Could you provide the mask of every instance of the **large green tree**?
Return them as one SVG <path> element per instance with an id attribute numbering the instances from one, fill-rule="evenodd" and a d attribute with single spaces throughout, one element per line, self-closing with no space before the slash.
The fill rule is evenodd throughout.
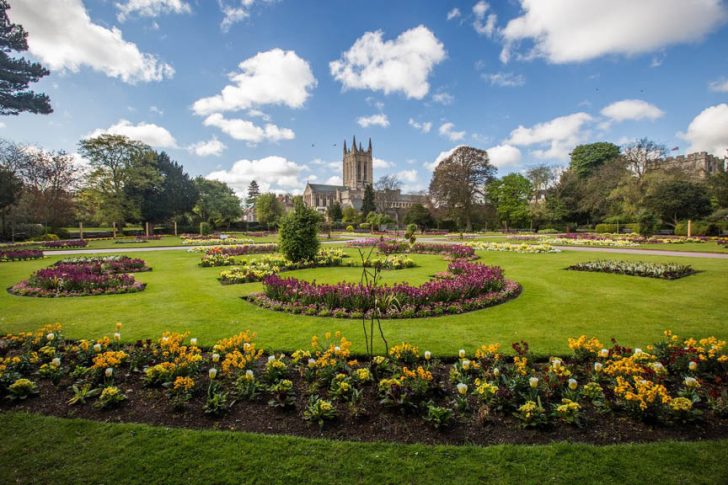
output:
<path id="1" fill-rule="evenodd" d="M 585 144 L 576 146 L 571 153 L 570 168 L 578 177 L 586 177 L 606 162 L 614 159 L 620 156 L 620 148 L 615 144 L 608 142 L 595 142 L 597 143 Z"/>
<path id="2" fill-rule="evenodd" d="M 361 211 L 364 218 L 371 212 L 376 212 L 375 193 L 372 185 L 367 185 L 365 188 Z"/>
<path id="3" fill-rule="evenodd" d="M 284 256 L 288 259 L 295 262 L 304 261 L 314 261 L 318 252 L 320 244 L 318 237 L 318 226 L 321 219 L 319 214 L 313 209 L 306 206 L 300 197 L 294 198 L 294 209 L 287 214 L 281 219 L 280 228 L 280 249 Z"/>
<path id="4" fill-rule="evenodd" d="M 184 170 L 183 166 L 170 158 L 165 152 L 157 153 L 150 152 L 149 155 L 155 158 L 155 162 L 159 177 L 154 184 L 144 187 L 138 194 L 134 194 L 134 188 L 129 188 L 128 195 L 140 197 L 140 207 L 142 220 L 154 223 L 164 222 L 192 211 L 198 197 L 197 187 L 193 180 Z"/>
<path id="5" fill-rule="evenodd" d="M 415 224 L 422 230 L 435 226 L 435 221 L 431 213 L 428 208 L 421 204 L 414 204 L 407 210 L 404 221 L 407 224 Z"/>
<path id="6" fill-rule="evenodd" d="M 341 205 L 339 202 L 335 202 L 329 206 L 328 206 L 327 210 L 327 214 L 330 221 L 337 222 L 341 221 L 343 217 L 343 213 Z"/>
<path id="7" fill-rule="evenodd" d="M 247 195 L 246 202 L 247 207 L 255 207 L 257 198 L 260 194 L 260 189 L 258 184 L 256 180 L 252 180 L 248 187 L 248 191 Z"/>
<path id="8" fill-rule="evenodd" d="M 285 212 L 285 210 L 282 204 L 274 193 L 265 193 L 257 196 L 255 202 L 256 220 L 262 224 L 265 224 L 269 226 L 277 224 Z"/>
<path id="9" fill-rule="evenodd" d="M 718 207 L 723 208 L 728 208 L 728 172 L 721 172 L 714 175 L 709 179 L 709 186 L 711 191 L 711 195 L 715 198 Z"/>
<path id="10" fill-rule="evenodd" d="M 27 35 L 22 26 L 10 22 L 7 12 L 10 8 L 7 0 L 0 0 L 0 115 L 16 115 L 22 112 L 29 112 L 39 114 L 48 114 L 53 111 L 49 98 L 46 94 L 38 93 L 28 90 L 29 84 L 36 82 L 49 74 L 48 70 L 37 62 L 30 62 L 23 58 L 10 57 L 11 52 L 23 52 L 28 50 Z"/>
<path id="11" fill-rule="evenodd" d="M 527 223 L 530 214 L 529 203 L 533 189 L 531 182 L 521 174 L 516 173 L 512 173 L 492 182 L 487 187 L 487 195 L 489 200 L 496 208 L 496 212 L 499 220 L 504 226 L 506 230 L 513 225 Z"/>
<path id="12" fill-rule="evenodd" d="M 194 181 L 199 195 L 193 211 L 202 221 L 207 222 L 217 227 L 224 225 L 229 226 L 234 221 L 238 219 L 242 216 L 241 200 L 229 186 L 223 182 L 215 180 L 206 179 L 200 176 L 195 178 Z"/>
<path id="13" fill-rule="evenodd" d="M 708 191 L 704 184 L 685 180 L 669 180 L 656 186 L 652 192 L 645 199 L 646 207 L 650 209 L 664 221 L 673 225 L 677 225 L 679 221 L 687 219 L 696 219 L 709 215 L 712 210 Z"/>

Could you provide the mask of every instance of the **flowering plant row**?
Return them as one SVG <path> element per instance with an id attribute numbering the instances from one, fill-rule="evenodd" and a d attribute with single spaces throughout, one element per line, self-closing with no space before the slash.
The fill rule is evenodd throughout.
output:
<path id="1" fill-rule="evenodd" d="M 74 248 L 85 247 L 88 245 L 88 241 L 84 239 L 78 239 L 76 240 L 63 240 L 47 241 L 42 243 L 43 247 L 48 248 Z"/>
<path id="2" fill-rule="evenodd" d="M 217 246 L 202 249 L 205 253 L 201 259 L 200 266 L 205 267 L 224 266 L 228 266 L 241 263 L 233 256 L 240 256 L 252 254 L 275 253 L 278 249 L 278 244 L 247 244 L 249 245 L 221 246 Z"/>
<path id="3" fill-rule="evenodd" d="M 246 238 L 239 238 L 230 237 L 222 239 L 223 238 L 207 239 L 182 239 L 182 245 L 207 246 L 234 245 L 239 245 L 255 243 L 252 239 Z"/>
<path id="4" fill-rule="evenodd" d="M 408 257 L 403 255 L 391 255 L 372 257 L 364 260 L 363 265 L 365 267 L 378 267 L 382 269 L 392 270 L 396 270 L 415 267 L 416 265 L 415 261 Z M 356 266 L 355 262 L 351 262 L 349 266 Z"/>
<path id="5" fill-rule="evenodd" d="M 347 245 L 351 247 L 376 247 L 380 253 L 387 255 L 399 253 L 424 254 L 430 254 L 443 255 L 454 259 L 471 258 L 475 258 L 475 253 L 473 249 L 465 245 L 455 244 L 421 243 L 410 244 L 405 241 L 401 241 L 390 239 L 362 239 L 348 242 Z"/>
<path id="6" fill-rule="evenodd" d="M 418 417 L 436 429 L 467 428 L 485 425 L 528 428 L 592 426 L 603 421 L 625 418 L 692 429 L 702 421 L 724 428 L 728 412 L 728 359 L 725 342 L 715 338 L 681 339 L 667 330 L 664 339 L 643 349 L 631 349 L 615 343 L 609 348 L 596 339 L 583 336 L 567 341 L 573 354 L 537 362 L 524 341 L 512 345 L 515 356 L 507 357 L 497 343 L 459 350 L 457 360 L 442 359 L 409 343 L 401 343 L 369 361 L 352 357 L 351 342 L 338 332 L 311 339 L 310 347 L 289 354 L 263 352 L 255 341 L 255 334 L 249 331 L 219 341 L 206 352 L 187 334 L 165 332 L 159 340 L 122 344 L 119 323 L 113 338 L 74 341 L 65 339 L 58 323 L 32 332 L 0 336 L 0 396 L 15 402 L 38 399 L 108 410 L 131 404 L 125 391 L 145 396 L 135 401 L 137 406 L 158 405 L 159 400 L 171 409 L 221 416 L 249 403 L 263 402 L 276 409 L 284 409 L 322 428 L 329 422 L 340 419 L 355 427 L 364 418 L 387 414 L 404 425 L 406 416 Z M 256 420 L 252 414 L 243 413 L 241 419 Z"/>
<path id="7" fill-rule="evenodd" d="M 280 255 L 272 255 L 249 259 L 238 262 L 240 266 L 232 267 L 231 269 L 222 271 L 218 279 L 224 284 L 237 284 L 260 281 L 267 277 L 278 273 L 282 271 L 289 271 L 299 269 L 318 267 L 340 266 L 346 256 L 342 250 L 338 249 L 320 249 L 315 261 L 309 261 L 293 262 Z"/>
<path id="8" fill-rule="evenodd" d="M 142 260 L 123 257 L 112 257 L 111 261 L 103 261 L 110 258 L 89 258 L 87 262 L 80 258 L 74 259 L 67 262 L 59 262 L 47 268 L 38 270 L 27 280 L 21 281 L 9 289 L 10 293 L 21 296 L 51 297 L 84 296 L 138 292 L 145 289 L 146 284 L 136 281 L 134 277 L 126 272 L 147 271 L 149 269 Z"/>
<path id="9" fill-rule="evenodd" d="M 466 245 L 477 250 L 524 253 L 534 254 L 539 253 L 557 253 L 562 251 L 548 244 L 527 244 L 525 243 L 517 244 L 505 242 L 504 243 L 492 242 L 467 242 Z"/>
<path id="10" fill-rule="evenodd" d="M 131 258 L 127 256 L 120 256 L 92 256 L 88 257 L 84 256 L 61 259 L 54 263 L 54 266 L 69 265 L 100 265 L 101 272 L 118 273 L 131 273 L 151 271 L 151 268 L 147 266 L 144 260 L 137 258 Z"/>
<path id="11" fill-rule="evenodd" d="M 619 274 L 672 280 L 677 279 L 693 274 L 697 272 L 689 265 L 651 263 L 636 261 L 610 260 L 598 260 L 579 263 L 568 267 L 569 270 L 612 273 Z"/>
<path id="12" fill-rule="evenodd" d="M 505 279 L 501 268 L 461 261 L 451 262 L 446 273 L 437 275 L 435 279 L 417 287 L 404 283 L 374 287 L 346 282 L 321 285 L 292 278 L 283 278 L 274 274 L 263 279 L 264 293 L 247 296 L 249 300 L 259 305 L 275 310 L 321 316 L 332 316 L 340 318 L 360 318 L 368 312 L 376 310 L 382 318 L 406 318 L 432 316 L 476 310 L 505 301 L 518 295 L 521 288 L 517 283 Z"/>
<path id="13" fill-rule="evenodd" d="M 0 250 L 0 262 L 5 262 L 18 261 L 40 259 L 44 258 L 43 251 L 39 250 L 31 249 L 18 249 L 14 250 Z"/>

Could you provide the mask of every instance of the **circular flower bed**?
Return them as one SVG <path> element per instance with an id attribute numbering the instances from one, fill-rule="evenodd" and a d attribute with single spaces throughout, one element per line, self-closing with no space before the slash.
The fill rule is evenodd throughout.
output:
<path id="1" fill-rule="evenodd" d="M 455 244 L 421 243 L 416 243 L 412 245 L 405 241 L 401 241 L 389 239 L 371 239 L 365 239 L 355 240 L 348 243 L 349 247 L 376 247 L 379 252 L 385 255 L 400 253 L 423 254 L 430 254 L 441 255 L 455 259 L 477 259 L 474 249 L 465 245 Z"/>
<path id="2" fill-rule="evenodd" d="M 501 268 L 459 260 L 449 264 L 447 272 L 436 275 L 435 279 L 420 286 L 412 286 L 406 283 L 374 287 L 346 282 L 330 285 L 321 285 L 292 278 L 282 278 L 274 273 L 263 280 L 264 292 L 247 296 L 248 300 L 260 306 L 279 311 L 342 318 L 360 318 L 377 308 L 380 318 L 404 318 L 427 317 L 471 311 L 501 303 L 519 295 L 522 288 L 518 283 L 505 279 Z"/>
<path id="3" fill-rule="evenodd" d="M 126 273 L 146 271 L 150 270 L 141 259 L 135 259 L 124 256 L 113 256 L 101 258 L 73 258 L 59 261 L 50 267 L 36 271 L 29 279 L 22 281 L 7 290 L 12 294 L 23 296 L 50 297 L 83 296 L 137 292 L 145 289 L 146 284 L 136 281 L 134 276 Z"/>

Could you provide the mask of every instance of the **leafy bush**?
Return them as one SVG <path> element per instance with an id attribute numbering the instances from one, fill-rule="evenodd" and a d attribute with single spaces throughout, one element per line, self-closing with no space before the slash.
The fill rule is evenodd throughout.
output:
<path id="1" fill-rule="evenodd" d="M 370 229 L 371 225 L 371 224 L 367 222 L 362 222 L 364 223 L 359 224 L 359 228 L 362 229 L 366 230 Z"/>
<path id="2" fill-rule="evenodd" d="M 302 201 L 298 200 L 293 211 L 282 218 L 280 228 L 280 250 L 286 258 L 293 262 L 310 261 L 314 260 L 319 250 L 318 227 L 321 218 L 315 210 L 305 206 Z"/>
<path id="3" fill-rule="evenodd" d="M 691 226 L 691 236 L 718 236 L 720 233 L 720 228 L 718 224 L 701 221 L 692 221 Z M 687 221 L 678 223 L 675 227 L 675 235 L 686 236 L 687 234 L 688 223 Z"/>
<path id="4" fill-rule="evenodd" d="M 354 231 L 354 227 L 352 225 L 348 225 L 347 227 L 346 225 L 346 231 L 348 232 L 352 232 Z"/>

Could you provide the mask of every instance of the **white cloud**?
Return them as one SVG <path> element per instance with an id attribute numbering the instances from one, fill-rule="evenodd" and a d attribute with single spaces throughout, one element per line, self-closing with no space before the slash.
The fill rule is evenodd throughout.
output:
<path id="1" fill-rule="evenodd" d="M 13 22 L 22 24 L 28 34 L 29 51 L 51 70 L 78 72 L 82 66 L 87 66 L 110 77 L 118 78 L 128 83 L 159 81 L 174 76 L 174 70 L 171 65 L 161 62 L 156 56 L 141 52 L 135 43 L 124 41 L 121 30 L 115 27 L 109 29 L 93 23 L 81 0 L 55 0 L 51 2 L 45 2 L 34 0 L 15 0 L 8 12 Z"/>
<path id="2" fill-rule="evenodd" d="M 478 34 L 490 37 L 495 33 L 495 24 L 497 20 L 497 15 L 493 13 L 486 16 L 486 14 L 490 8 L 489 4 L 481 0 L 474 5 L 472 10 L 475 18 L 473 24 L 474 28 Z"/>
<path id="3" fill-rule="evenodd" d="M 448 21 L 452 20 L 461 16 L 461 12 L 458 7 L 451 9 L 447 14 L 447 19 Z"/>
<path id="4" fill-rule="evenodd" d="M 400 91 L 408 98 L 422 99 L 429 91 L 428 77 L 435 65 L 444 60 L 446 56 L 444 46 L 429 29 L 422 25 L 401 33 L 395 40 L 384 41 L 382 31 L 367 32 L 357 40 L 349 50 L 344 53 L 341 58 L 329 64 L 332 76 L 343 84 L 344 89 L 362 89 L 379 90 L 387 94 Z"/>
<path id="5" fill-rule="evenodd" d="M 399 179 L 404 182 L 409 182 L 411 183 L 416 182 L 417 178 L 417 171 L 413 169 L 411 170 L 407 170 L 401 171 L 396 174 Z"/>
<path id="6" fill-rule="evenodd" d="M 433 94 L 432 99 L 435 102 L 444 105 L 451 105 L 454 100 L 454 96 L 446 92 L 440 92 Z"/>
<path id="7" fill-rule="evenodd" d="M 492 85 L 503 87 L 517 87 L 525 85 L 526 80 L 524 76 L 520 74 L 515 74 L 511 72 L 496 72 L 498 73 L 484 74 L 481 76 Z"/>
<path id="8" fill-rule="evenodd" d="M 365 128 L 371 126 L 388 127 L 390 123 L 386 114 L 380 113 L 364 117 L 364 116 L 358 118 L 357 123 L 361 126 Z"/>
<path id="9" fill-rule="evenodd" d="M 440 126 L 438 131 L 440 135 L 445 137 L 452 141 L 456 141 L 461 140 L 465 137 L 466 133 L 465 131 L 455 131 L 454 129 L 455 125 L 451 122 L 445 122 Z"/>
<path id="10" fill-rule="evenodd" d="M 220 156 L 227 146 L 215 137 L 207 141 L 202 141 L 189 146 L 188 150 L 200 157 L 215 156 Z"/>
<path id="11" fill-rule="evenodd" d="M 537 124 L 529 128 L 520 125 L 511 132 L 509 139 L 505 141 L 506 144 L 527 146 L 538 145 L 543 147 L 530 152 L 537 158 L 544 159 L 566 159 L 571 149 L 586 137 L 581 128 L 593 119 L 589 114 L 582 112 L 555 118 L 547 122 Z"/>
<path id="12" fill-rule="evenodd" d="M 332 176 L 327 179 L 325 183 L 329 185 L 339 185 L 339 186 L 343 185 L 343 181 L 341 176 Z"/>
<path id="13" fill-rule="evenodd" d="M 728 93 L 728 80 L 723 79 L 719 80 L 713 81 L 709 83 L 709 88 L 711 91 L 718 92 Z"/>
<path id="14" fill-rule="evenodd" d="M 309 169 L 305 165 L 301 165 L 280 156 L 269 156 L 258 160 L 241 159 L 235 162 L 229 170 L 220 170 L 214 171 L 207 175 L 207 179 L 217 180 L 227 183 L 239 194 L 246 194 L 248 186 L 253 179 L 260 185 L 261 192 L 284 192 L 299 188 L 303 185 L 305 179 L 304 172 Z"/>
<path id="15" fill-rule="evenodd" d="M 706 108 L 691 121 L 686 133 L 679 133 L 678 136 L 690 142 L 690 147 L 687 152 L 706 151 L 722 158 L 727 154 L 728 146 L 728 104 L 723 103 Z"/>
<path id="16" fill-rule="evenodd" d="M 231 119 L 225 118 L 221 113 L 213 113 L 204 120 L 203 124 L 206 126 L 214 126 L 220 129 L 234 139 L 243 140 L 254 144 L 264 141 L 274 142 L 282 140 L 290 140 L 295 138 L 295 134 L 291 129 L 285 128 L 281 128 L 274 124 L 270 123 L 266 123 L 263 127 L 256 125 L 251 121 L 240 119 Z"/>
<path id="17" fill-rule="evenodd" d="M 106 129 L 98 129 L 83 138 L 91 138 L 96 137 L 102 134 L 109 134 L 122 135 L 134 140 L 140 141 L 153 147 L 162 148 L 173 148 L 177 146 L 176 140 L 168 130 L 156 124 L 141 122 L 135 125 L 125 119 L 120 119 L 117 123 Z"/>
<path id="18" fill-rule="evenodd" d="M 248 58 L 239 64 L 240 72 L 228 74 L 232 83 L 224 87 L 220 93 L 214 96 L 198 99 L 193 105 L 193 109 L 198 115 L 248 109 L 264 105 L 283 105 L 293 108 L 299 108 L 303 106 L 317 82 L 307 61 L 301 58 L 293 51 L 284 51 L 280 49 L 273 49 Z"/>
<path id="19" fill-rule="evenodd" d="M 654 51 L 673 44 L 699 41 L 725 21 L 728 16 L 724 2 L 720 0 L 595 0 L 585 1 L 563 0 L 520 0 L 524 14 L 510 21 L 501 31 L 505 44 L 500 59 L 507 62 L 513 50 L 518 48 L 518 43 L 527 40 L 533 43 L 533 48 L 521 55 L 526 58 L 543 57 L 554 63 L 580 62 L 610 54 L 633 55 Z"/>
<path id="20" fill-rule="evenodd" d="M 507 166 L 514 166 L 521 162 L 521 151 L 516 147 L 506 144 L 502 144 L 487 149 L 490 161 L 494 166 L 499 168 Z"/>
<path id="21" fill-rule="evenodd" d="M 425 162 L 423 165 L 425 168 L 433 172 L 437 166 L 438 166 L 440 162 L 452 155 L 458 148 L 465 146 L 466 145 L 458 145 L 449 150 L 443 151 L 439 153 L 439 154 L 433 162 Z"/>
<path id="22" fill-rule="evenodd" d="M 163 110 L 162 110 L 156 106 L 153 105 L 149 107 L 149 111 L 160 116 L 163 116 L 164 114 Z"/>
<path id="23" fill-rule="evenodd" d="M 422 133 L 426 133 L 425 134 L 430 132 L 432 127 L 432 122 L 418 122 L 412 118 L 410 118 L 408 122 L 408 124 Z"/>
<path id="24" fill-rule="evenodd" d="M 177 14 L 190 13 L 191 9 L 189 4 L 181 0 L 126 0 L 126 2 L 116 2 L 115 6 L 118 12 L 116 17 L 120 22 L 124 22 L 129 16 L 136 14 L 143 17 L 156 17 L 163 14 L 172 13 Z"/>
<path id="25" fill-rule="evenodd" d="M 381 159 L 375 157 L 373 160 L 373 167 L 379 169 L 386 169 L 391 168 L 394 164 L 391 162 Z M 341 162 L 336 162 L 336 168 L 341 168 Z"/>
<path id="26" fill-rule="evenodd" d="M 617 122 L 621 122 L 627 120 L 639 120 L 644 119 L 655 120 L 663 116 L 664 112 L 654 105 L 642 100 L 634 99 L 627 99 L 615 102 L 607 106 L 601 110 L 601 114 Z"/>
<path id="27" fill-rule="evenodd" d="M 220 27 L 223 32 L 228 32 L 233 25 L 244 20 L 250 16 L 250 12 L 255 3 L 273 3 L 277 0 L 235 0 L 231 3 L 229 3 L 225 0 L 218 0 L 223 17 Z"/>

